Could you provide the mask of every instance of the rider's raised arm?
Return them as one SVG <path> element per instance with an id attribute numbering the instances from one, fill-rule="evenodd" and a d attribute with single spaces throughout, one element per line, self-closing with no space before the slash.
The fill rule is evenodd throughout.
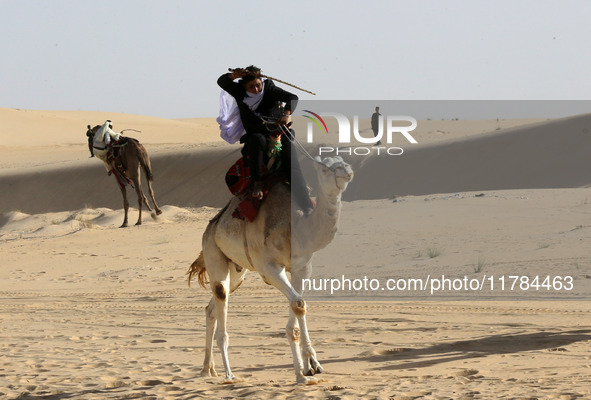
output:
<path id="1" fill-rule="evenodd" d="M 227 73 L 220 76 L 217 81 L 218 85 L 224 90 L 237 99 L 240 100 L 245 96 L 245 89 L 238 83 L 233 81 L 232 73 Z"/>

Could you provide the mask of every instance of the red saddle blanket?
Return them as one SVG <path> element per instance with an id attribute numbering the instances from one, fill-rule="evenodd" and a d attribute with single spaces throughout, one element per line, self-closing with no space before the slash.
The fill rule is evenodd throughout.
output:
<path id="1" fill-rule="evenodd" d="M 262 171 L 263 199 L 253 198 L 249 189 L 251 184 L 251 179 L 249 167 L 245 165 L 244 158 L 241 157 L 228 171 L 225 178 L 226 183 L 231 193 L 239 198 L 240 202 L 235 210 L 233 211 L 232 216 L 236 218 L 252 222 L 258 214 L 262 203 L 268 194 L 270 190 L 274 185 L 283 180 L 279 175 L 269 173 L 264 166 Z"/>

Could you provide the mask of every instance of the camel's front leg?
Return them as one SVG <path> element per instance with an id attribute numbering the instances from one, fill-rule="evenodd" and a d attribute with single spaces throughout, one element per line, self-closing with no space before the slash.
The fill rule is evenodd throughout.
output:
<path id="1" fill-rule="evenodd" d="M 269 261 L 260 272 L 264 280 L 272 285 L 282 292 L 288 299 L 290 303 L 290 317 L 286 329 L 286 333 L 292 350 L 294 366 L 297 383 L 309 383 L 313 381 L 313 378 L 307 378 L 304 374 L 304 365 L 300 351 L 300 341 L 302 338 L 305 342 L 309 342 L 305 321 L 306 303 L 300 295 L 294 288 L 287 277 L 284 266 Z M 298 323 L 305 331 L 303 338 Z"/>
<path id="2" fill-rule="evenodd" d="M 298 315 L 293 308 L 290 311 L 290 317 L 287 328 L 287 336 L 290 341 L 290 327 L 292 327 L 293 336 L 299 335 L 299 342 L 303 363 L 303 368 L 304 375 L 309 376 L 315 375 L 323 372 L 323 368 L 318 361 L 316 353 L 312 346 L 307 327 L 306 314 L 306 310 Z M 301 295 L 303 295 L 302 285 L 304 279 L 309 279 L 311 275 L 311 263 L 309 262 L 302 268 L 298 268 L 292 265 L 291 283 L 295 290 Z"/>
<path id="3" fill-rule="evenodd" d="M 312 376 L 323 372 L 323 368 L 317 360 L 317 356 L 315 351 L 311 344 L 305 320 L 305 308 L 302 316 L 304 323 L 300 325 L 299 320 L 299 316 L 295 314 L 293 309 L 291 309 L 288 323 L 286 327 L 286 335 L 290 344 L 294 359 L 294 360 L 299 359 L 302 364 L 301 370 L 304 376 Z"/>

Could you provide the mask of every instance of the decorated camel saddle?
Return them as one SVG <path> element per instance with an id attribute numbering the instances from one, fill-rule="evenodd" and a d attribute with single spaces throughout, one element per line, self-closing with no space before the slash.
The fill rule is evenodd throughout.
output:
<path id="1" fill-rule="evenodd" d="M 127 146 L 131 141 L 135 142 L 139 145 L 139 140 L 129 137 L 121 136 L 119 140 L 112 144 L 110 151 L 108 153 L 108 158 L 111 163 L 114 167 L 114 172 L 117 180 L 120 186 L 124 187 L 129 184 L 133 188 L 133 184 L 126 174 L 128 167 L 125 162 L 125 158 L 121 156 L 123 148 Z"/>
<path id="2" fill-rule="evenodd" d="M 121 150 L 131 142 L 129 141 L 133 141 L 137 144 L 139 144 L 138 140 L 134 138 L 124 136 L 120 136 L 119 140 L 111 145 L 108 149 L 107 156 L 108 161 L 114 168 L 114 173 L 118 183 L 122 188 L 129 184 L 133 189 L 133 185 L 125 173 L 128 167 L 123 157 L 121 157 Z M 100 127 L 100 125 L 92 126 L 88 125 L 87 135 L 94 136 L 94 134 Z"/>
<path id="3" fill-rule="evenodd" d="M 262 203 L 273 186 L 280 182 L 288 182 L 280 173 L 279 168 L 281 165 L 281 145 L 280 136 L 269 135 L 268 148 L 264 158 L 264 164 L 261 171 L 263 188 L 262 189 L 263 195 L 262 199 L 255 198 L 251 196 L 252 190 L 252 180 L 247 156 L 239 158 L 226 174 L 225 180 L 230 192 L 241 200 L 238 206 L 231 216 L 244 220 L 253 221 L 258 213 Z"/>
<path id="4" fill-rule="evenodd" d="M 227 172 L 225 178 L 226 184 L 232 194 L 241 200 L 232 215 L 233 217 L 251 222 L 255 219 L 262 204 L 272 187 L 281 182 L 287 183 L 286 179 L 278 173 L 276 168 L 267 169 L 264 166 L 262 172 L 263 195 L 262 199 L 252 197 L 252 182 L 250 170 L 244 157 L 240 157 L 235 163 Z"/>

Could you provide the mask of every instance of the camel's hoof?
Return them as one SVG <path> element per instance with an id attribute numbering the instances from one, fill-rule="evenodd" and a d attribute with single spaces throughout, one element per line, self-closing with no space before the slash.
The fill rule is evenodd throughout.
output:
<path id="1" fill-rule="evenodd" d="M 157 216 L 158 215 L 162 214 L 162 210 L 161 209 L 157 209 L 156 212 Z"/>
<path id="2" fill-rule="evenodd" d="M 304 376 L 313 376 L 317 374 L 323 373 L 323 369 L 319 362 L 318 362 L 314 356 L 310 356 L 310 357 L 306 359 L 309 361 L 309 368 L 306 367 L 304 371 Z"/>
<path id="3" fill-rule="evenodd" d="M 143 224 L 141 223 L 143 222 L 139 221 L 138 222 L 137 221 L 135 225 L 138 226 Z"/>
<path id="4" fill-rule="evenodd" d="M 316 365 L 318 366 L 312 368 L 307 371 L 304 372 L 304 375 L 307 376 L 313 376 L 317 374 L 321 374 L 323 372 L 323 368 L 319 365 Z"/>
<path id="5" fill-rule="evenodd" d="M 315 385 L 319 383 L 319 380 L 316 378 L 312 377 L 308 377 L 300 375 L 297 379 L 297 384 L 308 385 Z"/>
<path id="6" fill-rule="evenodd" d="M 128 227 L 128 223 L 126 222 L 125 222 L 119 227 L 122 228 Z"/>
<path id="7" fill-rule="evenodd" d="M 232 384 L 245 381 L 241 378 L 237 378 L 236 376 L 232 375 L 230 376 L 226 376 L 222 382 L 220 383 L 225 384 Z"/>
<path id="8" fill-rule="evenodd" d="M 203 377 L 214 377 L 218 376 L 218 375 L 213 366 L 209 367 L 204 367 L 200 373 L 200 376 Z"/>
<path id="9" fill-rule="evenodd" d="M 317 361 L 313 358 L 310 359 L 310 363 L 311 369 L 305 374 L 308 376 L 312 376 L 316 374 L 319 374 L 323 372 L 323 369 L 319 362 Z"/>

